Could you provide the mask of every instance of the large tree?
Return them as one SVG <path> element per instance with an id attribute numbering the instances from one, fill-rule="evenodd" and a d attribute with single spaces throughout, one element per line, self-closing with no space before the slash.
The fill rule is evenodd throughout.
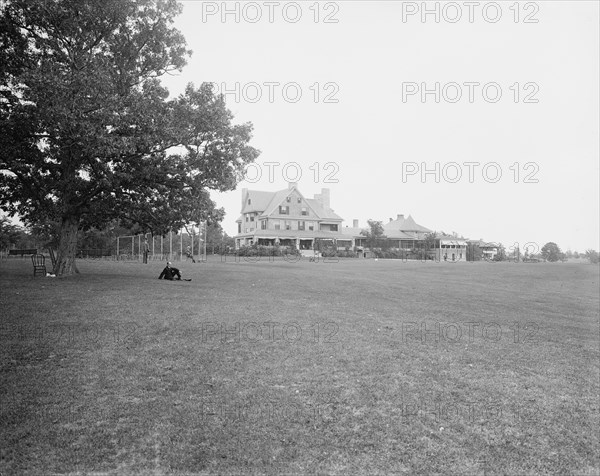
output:
<path id="1" fill-rule="evenodd" d="M 171 26 L 180 9 L 175 0 L 7 0 L 0 3 L 0 208 L 32 225 L 55 224 L 58 246 L 55 272 L 60 275 L 73 273 L 78 230 L 94 226 L 100 227 L 114 219 L 141 225 L 147 231 L 162 233 L 199 219 L 219 220 L 223 214 L 210 199 L 209 190 L 233 190 L 242 177 L 246 164 L 255 160 L 259 152 L 250 145 L 252 124 L 234 125 L 222 97 L 214 95 L 211 85 L 188 86 L 182 95 L 172 99 L 158 78 L 166 73 L 181 70 L 189 54 L 182 34 Z"/>
<path id="2" fill-rule="evenodd" d="M 542 257 L 546 260 L 551 262 L 555 262 L 562 259 L 563 254 L 557 244 L 553 242 L 548 242 L 542 247 L 541 251 Z"/>

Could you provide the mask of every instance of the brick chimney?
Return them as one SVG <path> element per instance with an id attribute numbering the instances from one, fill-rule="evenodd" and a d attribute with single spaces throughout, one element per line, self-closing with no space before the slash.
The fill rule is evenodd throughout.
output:
<path id="1" fill-rule="evenodd" d="M 359 221 L 358 219 L 354 219 L 353 222 L 353 226 L 354 228 L 358 228 L 359 226 Z"/>
<path id="2" fill-rule="evenodd" d="M 402 214 L 398 214 L 397 217 L 398 220 L 403 219 L 404 219 L 404 215 Z"/>
<path id="3" fill-rule="evenodd" d="M 321 202 L 326 211 L 330 209 L 330 192 L 329 188 L 322 188 L 320 196 L 321 196 Z"/>
<path id="4" fill-rule="evenodd" d="M 242 210 L 244 209 L 246 202 L 246 198 L 245 198 L 247 194 L 248 190 L 247 188 L 243 188 L 242 191 Z"/>
<path id="5" fill-rule="evenodd" d="M 314 199 L 320 203 L 322 207 L 326 210 L 330 210 L 330 193 L 329 189 L 325 188 L 323 188 L 320 194 L 314 194 Z"/>
<path id="6" fill-rule="evenodd" d="M 290 190 L 295 187 L 297 187 L 297 182 L 288 182 L 288 190 Z"/>

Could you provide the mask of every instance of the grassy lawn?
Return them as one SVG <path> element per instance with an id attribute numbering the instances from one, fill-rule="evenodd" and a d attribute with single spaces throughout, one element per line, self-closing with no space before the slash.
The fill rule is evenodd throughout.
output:
<path id="1" fill-rule="evenodd" d="M 0 474 L 98 473 L 119 474 L 237 474 L 241 473 L 296 474 L 596 474 L 600 473 L 599 439 L 599 267 L 585 264 L 447 263 L 353 260 L 334 263 L 222 262 L 217 258 L 205 263 L 178 265 L 190 282 L 157 281 L 162 264 L 79 261 L 80 276 L 66 279 L 32 278 L 30 260 L 13 259 L 0 261 L 0 363 L 1 367 Z"/>

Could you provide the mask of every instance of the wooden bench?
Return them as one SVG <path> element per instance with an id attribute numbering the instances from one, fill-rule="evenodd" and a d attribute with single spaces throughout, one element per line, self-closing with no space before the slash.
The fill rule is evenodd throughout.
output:
<path id="1" fill-rule="evenodd" d="M 13 249 L 9 250 L 9 256 L 16 256 L 20 255 L 22 257 L 25 255 L 36 255 L 38 251 L 37 249 Z"/>

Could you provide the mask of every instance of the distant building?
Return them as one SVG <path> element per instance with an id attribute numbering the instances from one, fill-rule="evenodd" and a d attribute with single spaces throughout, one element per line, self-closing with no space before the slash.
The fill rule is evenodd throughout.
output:
<path id="1" fill-rule="evenodd" d="M 437 249 L 438 253 L 436 258 L 442 261 L 467 261 L 467 240 L 463 238 L 459 238 L 451 235 L 443 235 L 441 236 L 437 236 Z"/>
<path id="2" fill-rule="evenodd" d="M 242 189 L 242 207 L 241 216 L 237 219 L 238 229 L 238 234 L 235 238 L 236 248 L 253 244 L 271 246 L 277 245 L 286 246 L 294 246 L 300 250 L 312 250 L 316 239 L 328 239 L 339 244 L 348 241 L 340 231 L 343 219 L 334 212 L 330 205 L 330 191 L 326 187 L 312 198 L 306 198 L 299 190 L 296 183 L 288 183 L 288 188 L 275 192 L 255 191 L 246 189 Z"/>
<path id="3" fill-rule="evenodd" d="M 467 258 L 468 261 L 493 260 L 498 253 L 498 244 L 491 242 L 486 242 L 480 239 L 478 240 L 468 240 L 467 245 L 468 249 Z"/>
<path id="4" fill-rule="evenodd" d="M 249 245 L 280 246 L 293 246 L 300 250 L 313 250 L 317 240 L 329 241 L 340 250 L 344 249 L 356 252 L 358 256 L 370 257 L 373 250 L 367 250 L 365 236 L 361 233 L 368 229 L 359 227 L 358 219 L 353 220 L 352 227 L 342 227 L 343 219 L 335 213 L 331 206 L 329 189 L 324 188 L 312 198 L 306 198 L 299 190 L 297 184 L 292 182 L 287 189 L 271 192 L 242 189 L 242 207 L 241 214 L 237 221 L 238 233 L 235 238 L 236 248 Z M 441 261 L 466 261 L 468 244 L 466 239 L 448 235 L 438 235 L 432 240 L 428 238 L 432 230 L 416 223 L 410 215 L 406 218 L 403 214 L 398 214 L 395 220 L 391 218 L 383 226 L 386 238 L 385 249 L 406 252 L 406 256 L 420 256 Z M 498 247 L 481 246 L 481 255 L 493 260 Z"/>

